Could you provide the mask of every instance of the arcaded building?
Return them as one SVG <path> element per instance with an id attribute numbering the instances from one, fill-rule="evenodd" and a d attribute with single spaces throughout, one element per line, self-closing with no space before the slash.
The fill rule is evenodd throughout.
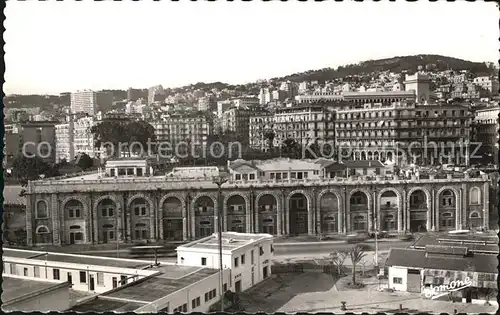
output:
<path id="1" fill-rule="evenodd" d="M 250 233 L 266 233 L 274 235 L 300 235 L 343 234 L 355 231 L 372 231 L 375 227 L 395 233 L 406 231 L 432 231 L 470 228 L 479 229 L 488 227 L 489 191 L 490 181 L 486 175 L 476 175 L 464 173 L 424 175 L 401 178 L 388 172 L 382 172 L 383 164 L 370 164 L 349 165 L 350 173 L 342 171 L 346 166 L 326 159 L 314 160 L 277 159 L 262 161 L 234 161 L 228 165 L 229 179 L 221 188 L 222 199 L 218 199 L 218 190 L 211 177 L 187 178 L 148 175 L 144 172 L 132 172 L 128 175 L 110 176 L 111 168 L 100 174 L 92 174 L 79 177 L 33 181 L 27 187 L 27 204 L 26 217 L 27 241 L 28 245 L 86 243 L 128 242 L 147 241 L 183 241 L 203 238 L 217 231 L 217 211 L 219 204 L 222 210 L 223 230 Z M 128 164 L 126 169 L 134 169 Z"/>

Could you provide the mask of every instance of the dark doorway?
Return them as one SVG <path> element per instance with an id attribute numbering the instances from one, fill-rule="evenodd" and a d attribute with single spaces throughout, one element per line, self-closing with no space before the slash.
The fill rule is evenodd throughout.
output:
<path id="1" fill-rule="evenodd" d="M 241 280 L 239 280 L 235 282 L 235 289 L 236 293 L 242 292 L 241 291 Z"/>
<path id="2" fill-rule="evenodd" d="M 469 288 L 467 288 L 464 293 L 465 293 L 466 304 L 467 303 L 472 303 L 472 290 Z"/>
<path id="3" fill-rule="evenodd" d="M 94 276 L 92 275 L 90 275 L 90 282 L 89 280 L 90 291 L 94 291 L 95 289 L 95 283 Z"/>
<path id="4" fill-rule="evenodd" d="M 118 284 L 117 283 L 117 279 L 116 277 L 112 277 L 112 286 L 113 288 L 117 288 Z"/>
<path id="5" fill-rule="evenodd" d="M 263 268 L 263 277 L 265 280 L 268 276 L 268 267 L 266 266 L 264 267 Z"/>
<path id="6" fill-rule="evenodd" d="M 75 233 L 70 233 L 70 245 L 73 244 L 75 244 Z"/>
<path id="7" fill-rule="evenodd" d="M 72 275 L 69 271 L 67 274 L 68 281 L 71 285 L 72 283 Z"/>

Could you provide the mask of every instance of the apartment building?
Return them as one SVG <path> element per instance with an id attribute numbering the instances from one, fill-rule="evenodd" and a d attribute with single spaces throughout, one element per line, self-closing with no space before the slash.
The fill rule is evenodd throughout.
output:
<path id="1" fill-rule="evenodd" d="M 223 132 L 230 132 L 235 134 L 237 139 L 243 144 L 247 144 L 249 141 L 249 125 L 251 116 L 259 113 L 259 111 L 249 109 L 240 107 L 231 107 L 223 113 L 221 121 L 222 129 Z"/>
<path id="2" fill-rule="evenodd" d="M 478 86 L 487 91 L 492 95 L 498 95 L 499 87 L 499 83 L 497 78 L 493 77 L 485 76 L 480 76 L 482 77 L 477 77 L 473 79 L 473 83 Z"/>
<path id="3" fill-rule="evenodd" d="M 37 122 L 32 121 L 19 124 L 18 131 L 18 135 L 12 144 L 16 148 L 16 140 L 19 147 L 18 153 L 22 154 L 26 152 L 27 156 L 32 155 L 41 157 L 45 162 L 54 163 L 56 155 L 56 147 L 55 128 L 56 122 L 46 121 L 39 121 Z M 9 138 L 5 139 L 9 141 Z"/>
<path id="4" fill-rule="evenodd" d="M 249 130 L 249 143 L 254 149 L 265 150 L 268 148 L 267 141 L 269 140 L 266 136 L 266 132 L 272 130 L 274 134 L 273 146 L 277 147 L 281 146 L 282 142 L 289 138 L 291 138 L 304 145 L 313 142 L 317 139 L 319 143 L 329 142 L 334 140 L 335 136 L 335 113 L 324 106 L 318 105 L 301 104 L 296 106 L 276 109 L 275 113 L 271 116 L 265 115 L 258 115 L 251 118 L 251 126 Z"/>
<path id="5" fill-rule="evenodd" d="M 71 93 L 71 106 L 70 104 L 71 113 L 85 113 L 91 116 L 95 115 L 98 111 L 106 112 L 111 110 L 113 101 L 113 94 L 110 92 L 97 92 L 90 90 L 84 90 Z"/>
<path id="6" fill-rule="evenodd" d="M 166 142 L 173 146 L 183 143 L 189 142 L 192 145 L 197 147 L 206 146 L 208 136 L 213 133 L 213 127 L 211 119 L 204 115 L 171 115 L 170 117 L 164 118 L 160 121 L 152 122 L 151 124 L 154 128 L 157 141 L 162 142 Z"/>
<path id="7" fill-rule="evenodd" d="M 74 138 L 73 121 L 66 123 L 55 125 L 55 132 L 56 154 L 56 162 L 60 162 L 64 160 L 68 162 L 72 160 L 75 156 L 73 142 L 74 144 Z"/>
<path id="8" fill-rule="evenodd" d="M 499 122 L 500 106 L 495 106 L 493 107 L 482 108 L 475 111 L 475 116 L 472 125 L 472 135 L 471 137 L 473 142 L 480 144 L 479 150 L 474 155 L 478 157 L 472 159 L 471 163 L 476 164 L 491 163 L 496 164 L 498 160 Z"/>

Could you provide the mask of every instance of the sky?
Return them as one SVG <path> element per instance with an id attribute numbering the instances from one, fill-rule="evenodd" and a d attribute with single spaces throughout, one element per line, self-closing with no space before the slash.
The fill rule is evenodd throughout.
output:
<path id="1" fill-rule="evenodd" d="M 271 1 L 235 2 L 150 1 L 96 2 L 85 0 L 81 2 L 67 1 L 6 1 L 5 61 L 6 65 L 4 91 L 8 94 L 54 94 L 86 89 L 109 89 L 146 88 L 160 84 L 166 87 L 176 87 L 199 82 L 221 82 L 240 84 L 309 70 L 355 63 L 366 60 L 418 54 L 437 54 L 481 62 L 498 60 L 499 12 L 494 3 L 459 1 L 454 3 L 418 1 L 414 3 L 402 2 L 326 2 Z"/>

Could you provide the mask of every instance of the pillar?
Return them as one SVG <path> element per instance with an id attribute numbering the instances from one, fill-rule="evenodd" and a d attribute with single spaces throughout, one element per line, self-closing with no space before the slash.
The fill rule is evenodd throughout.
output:
<path id="1" fill-rule="evenodd" d="M 316 199 L 316 197 L 314 197 L 314 198 L 316 202 L 315 212 L 316 216 L 316 233 L 319 235 L 321 235 L 322 231 L 321 226 L 321 201 L 320 199 Z M 338 217 L 337 220 L 338 222 Z"/>
<path id="2" fill-rule="evenodd" d="M 60 244 L 65 244 L 67 243 L 66 230 L 65 222 L 64 211 L 61 206 L 61 203 L 58 199 L 57 203 L 59 219 L 60 239 Z M 85 211 L 82 211 L 82 216 L 85 221 Z M 87 233 L 85 225 L 83 228 L 85 236 Z M 84 209 L 87 207 L 88 203 L 87 204 L 83 204 Z M 85 200 L 84 198 L 84 202 L 87 202 L 86 198 Z"/>
<path id="3" fill-rule="evenodd" d="M 252 233 L 252 217 L 251 213 L 252 209 L 251 204 L 251 196 L 249 196 L 247 200 L 245 202 L 245 206 L 246 210 L 245 213 L 246 229 L 246 233 Z M 227 219 L 223 221 L 227 223 Z"/>
<path id="4" fill-rule="evenodd" d="M 462 230 L 462 214 L 461 214 L 463 198 L 463 190 L 464 189 L 460 188 L 458 190 L 458 196 L 456 196 L 456 211 L 455 209 L 456 215 L 455 213 L 456 219 L 456 229 Z"/>
<path id="5" fill-rule="evenodd" d="M 469 201 L 469 194 L 468 185 L 464 183 L 463 185 L 462 183 L 462 189 L 463 193 L 462 197 L 462 201 L 461 206 L 462 204 L 461 213 L 461 218 L 462 226 L 463 228 L 467 228 L 469 223 L 467 217 L 467 209 Z"/>
<path id="6" fill-rule="evenodd" d="M 259 221 L 259 211 L 258 202 L 257 198 L 253 199 L 252 197 L 251 203 L 253 204 L 253 214 L 254 218 L 253 227 L 253 231 L 254 233 L 258 233 L 260 232 Z M 277 224 L 277 229 L 276 233 L 280 232 L 279 231 L 279 224 Z M 275 201 L 278 202 L 278 200 Z M 279 216 L 278 214 L 277 218 Z"/>
<path id="7" fill-rule="evenodd" d="M 368 230 L 369 232 L 373 230 L 373 215 L 372 211 L 374 202 L 373 198 L 368 198 L 369 197 L 371 197 L 368 195 L 367 197 L 367 213 L 368 215 L 367 220 Z M 369 202 L 370 200 L 371 199 L 371 202 Z"/>
<path id="8" fill-rule="evenodd" d="M 124 214 L 125 216 L 126 214 L 127 229 L 126 233 L 128 236 L 128 238 L 131 242 L 134 238 L 134 235 L 132 234 L 131 217 L 132 211 L 130 211 L 130 204 L 127 204 Z M 128 198 L 127 201 L 128 203 Z"/>
<path id="9" fill-rule="evenodd" d="M 351 231 L 351 226 L 350 217 L 351 219 L 350 212 L 350 199 L 349 197 L 345 198 L 347 199 L 345 203 L 346 204 L 345 217 L 345 225 L 344 229 L 346 233 Z"/>
<path id="10" fill-rule="evenodd" d="M 485 230 L 488 230 L 489 228 L 489 182 L 485 182 L 483 186 L 483 197 L 484 195 L 483 202 L 483 226 Z"/>
<path id="11" fill-rule="evenodd" d="M 32 247 L 33 243 L 33 230 L 32 221 L 34 216 L 33 205 L 33 195 L 27 194 L 26 196 L 25 194 L 26 202 L 26 219 L 27 245 Z"/>
<path id="12" fill-rule="evenodd" d="M 337 220 L 338 226 L 338 233 L 341 234 L 345 234 L 344 214 L 345 206 L 344 208 L 345 200 L 344 202 L 345 198 L 344 199 L 345 193 L 338 201 L 339 205 L 338 212 L 338 216 Z"/>
<path id="13" fill-rule="evenodd" d="M 437 196 L 437 193 L 435 189 L 433 189 L 432 192 L 432 196 L 434 207 L 434 231 L 439 231 L 439 196 Z"/>
<path id="14" fill-rule="evenodd" d="M 117 233 L 116 237 L 117 241 L 124 241 L 123 232 L 123 205 L 124 200 L 123 200 L 122 196 L 117 196 L 115 197 L 118 201 L 117 207 L 115 215 L 116 215 Z"/>
<path id="15" fill-rule="evenodd" d="M 400 205 L 398 208 L 398 216 L 397 214 L 398 222 L 397 220 L 398 228 L 397 226 L 398 232 L 403 232 L 404 229 L 403 224 L 403 212 L 408 213 L 409 213 L 410 210 L 409 201 L 407 203 L 407 199 L 409 200 L 408 196 L 407 198 L 407 192 L 405 187 L 402 192 L 401 198 Z"/>
<path id="16" fill-rule="evenodd" d="M 194 240 L 196 239 L 196 224 L 195 205 L 195 201 L 193 200 L 192 202 L 188 203 L 190 205 L 190 209 L 188 209 L 189 212 L 191 216 L 191 221 L 190 219 L 191 225 L 191 239 Z"/>
<path id="17" fill-rule="evenodd" d="M 283 212 L 285 224 L 285 233 L 286 235 L 290 235 L 290 231 L 289 212 L 289 202 L 287 197 L 285 196 L 282 198 L 284 199 L 283 208 Z"/>
<path id="18" fill-rule="evenodd" d="M 379 203 L 377 199 L 377 192 L 375 188 L 372 194 L 373 196 L 373 210 L 371 211 L 373 219 L 373 229 L 376 231 L 380 225 L 380 215 L 379 217 L 380 212 L 379 207 Z"/>
<path id="19" fill-rule="evenodd" d="M 91 244 L 92 244 L 93 240 L 93 227 L 92 216 L 91 212 L 93 207 L 92 202 L 90 196 L 86 196 L 85 200 L 87 203 L 86 211 L 84 212 L 83 216 L 85 224 L 85 235 L 86 243 Z M 62 210 L 63 212 L 63 216 L 64 214 L 64 206 Z"/>
<path id="20" fill-rule="evenodd" d="M 90 197 L 90 201 L 92 212 L 91 210 L 92 216 L 92 221 L 93 243 L 97 244 L 99 239 L 98 237 L 99 233 L 98 224 L 98 219 L 97 206 L 95 206 L 94 208 L 92 194 Z"/>
<path id="21" fill-rule="evenodd" d="M 163 220 L 164 219 L 162 205 L 160 204 L 161 200 L 161 196 L 158 197 L 157 218 L 157 231 L 158 231 L 157 235 L 157 239 L 163 239 L 165 238 L 165 234 Z M 183 236 L 185 232 L 184 223 L 184 222 L 186 218 L 185 211 L 184 212 L 185 206 L 185 201 L 184 203 L 182 199 L 180 199 L 180 200 L 182 204 L 183 213 L 182 211 L 183 219 Z M 184 241 L 184 236 L 183 239 Z"/>
<path id="22" fill-rule="evenodd" d="M 223 231 L 228 231 L 228 210 L 227 201 L 220 201 L 223 202 L 222 209 L 222 217 L 227 219 L 223 220 L 222 225 Z M 218 214 L 219 208 L 217 205 L 217 208 L 215 212 L 214 211 L 215 218 L 214 222 L 217 222 L 218 218 Z M 215 227 L 214 231 L 218 232 L 218 223 Z M 222 200 L 225 197 L 221 197 Z M 219 206 L 219 201 L 217 201 L 218 203 Z"/>
<path id="23" fill-rule="evenodd" d="M 60 223 L 59 210 L 57 196 L 56 194 L 51 194 L 49 203 L 50 207 L 52 222 L 52 230 L 53 244 L 56 245 L 61 245 L 60 234 Z"/>
<path id="24" fill-rule="evenodd" d="M 188 221 L 190 217 L 188 209 L 188 204 L 184 199 L 183 201 L 183 205 L 182 209 L 183 213 L 182 223 L 183 229 L 183 241 L 187 241 L 189 238 Z M 164 228 L 163 219 L 160 222 L 161 237 L 165 238 L 164 232 Z M 163 212 L 161 209 L 161 213 L 164 213 Z M 163 218 L 163 214 L 162 214 L 162 218 Z"/>
<path id="25" fill-rule="evenodd" d="M 156 213 L 156 208 L 154 204 L 154 200 L 149 203 L 148 201 L 148 205 L 150 209 L 149 213 L 150 225 L 150 232 L 149 239 L 154 242 L 156 239 L 156 234 L 157 236 L 156 229 L 155 221 Z"/>
<path id="26" fill-rule="evenodd" d="M 312 194 L 308 197 L 308 199 L 306 195 L 308 210 L 307 214 L 308 218 L 308 235 L 315 235 L 314 226 L 314 194 Z"/>
<path id="27" fill-rule="evenodd" d="M 283 212 L 283 197 L 281 194 L 276 200 L 277 214 L 276 218 L 277 220 L 276 224 L 277 228 L 277 235 L 280 236 L 283 234 L 282 220 Z M 257 232 L 260 232 L 258 224 L 261 222 L 258 219 L 257 228 Z M 258 205 L 258 200 L 256 202 Z M 257 212 L 257 217 L 258 215 L 258 210 Z"/>

